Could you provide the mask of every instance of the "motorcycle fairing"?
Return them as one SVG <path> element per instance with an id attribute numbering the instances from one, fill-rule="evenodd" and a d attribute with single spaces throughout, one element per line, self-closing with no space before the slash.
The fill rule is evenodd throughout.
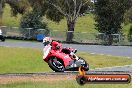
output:
<path id="1" fill-rule="evenodd" d="M 69 56 L 69 55 L 59 51 L 53 50 L 51 50 L 48 55 L 44 60 L 44 61 L 48 62 L 49 58 L 53 56 L 59 58 L 57 59 L 61 59 L 64 63 L 65 67 L 70 64 L 68 63 L 72 60 Z"/>
<path id="2" fill-rule="evenodd" d="M 50 45 L 46 45 L 43 50 L 44 53 L 43 58 L 46 58 L 48 55 L 51 49 L 51 46 Z"/>
<path id="3" fill-rule="evenodd" d="M 78 59 L 80 60 L 72 60 L 68 63 L 70 64 L 66 66 L 67 71 L 68 70 L 73 69 L 75 69 L 81 66 L 86 64 L 84 60 Z"/>

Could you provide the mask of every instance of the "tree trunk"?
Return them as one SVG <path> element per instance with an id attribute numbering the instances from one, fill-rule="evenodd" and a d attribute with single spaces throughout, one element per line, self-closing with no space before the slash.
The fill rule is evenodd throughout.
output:
<path id="1" fill-rule="evenodd" d="M 108 36 L 109 36 L 108 39 L 108 45 L 112 45 L 113 43 L 113 37 L 110 33 Z"/>
<path id="2" fill-rule="evenodd" d="M 105 34 L 104 38 L 103 38 L 105 46 L 106 45 L 112 45 L 113 43 L 113 36 L 110 34 Z"/>
<path id="3" fill-rule="evenodd" d="M 72 42 L 73 41 L 74 33 L 74 28 L 75 22 L 74 21 L 72 22 L 67 22 L 67 28 L 68 26 L 67 35 L 66 42 Z"/>
<path id="4" fill-rule="evenodd" d="M 113 43 L 113 36 L 111 34 L 107 34 L 105 38 L 105 45 L 112 45 Z"/>
<path id="5" fill-rule="evenodd" d="M 2 26 L 2 11 L 3 13 L 2 8 L 2 1 L 4 0 L 0 0 L 0 26 Z"/>

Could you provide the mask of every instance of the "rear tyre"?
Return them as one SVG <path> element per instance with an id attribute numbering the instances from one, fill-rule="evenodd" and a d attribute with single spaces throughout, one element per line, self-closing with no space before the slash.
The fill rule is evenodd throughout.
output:
<path id="1" fill-rule="evenodd" d="M 65 68 L 62 60 L 61 60 L 56 57 L 51 57 L 48 62 L 49 67 L 54 71 L 57 72 L 64 72 Z"/>

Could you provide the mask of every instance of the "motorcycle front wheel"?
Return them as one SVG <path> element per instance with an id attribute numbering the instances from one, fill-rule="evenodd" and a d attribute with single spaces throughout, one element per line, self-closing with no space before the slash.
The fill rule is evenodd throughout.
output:
<path id="1" fill-rule="evenodd" d="M 90 70 L 89 69 L 89 65 L 86 60 L 80 57 L 78 58 L 82 60 L 86 63 L 82 65 L 83 69 L 86 71 Z"/>
<path id="2" fill-rule="evenodd" d="M 50 58 L 48 62 L 49 67 L 54 71 L 57 72 L 64 72 L 65 68 L 63 62 L 63 61 L 56 57 L 50 57 Z"/>

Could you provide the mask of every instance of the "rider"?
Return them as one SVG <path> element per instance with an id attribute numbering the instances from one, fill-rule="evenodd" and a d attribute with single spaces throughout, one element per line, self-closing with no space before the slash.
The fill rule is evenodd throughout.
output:
<path id="1" fill-rule="evenodd" d="M 52 40 L 53 39 L 49 37 L 45 37 L 43 40 L 44 47 L 45 46 L 50 45 L 52 50 L 56 50 L 61 48 L 63 46 L 61 44 L 57 42 Z"/>
<path id="2" fill-rule="evenodd" d="M 44 46 L 43 52 L 44 50 L 44 54 L 43 58 L 47 58 L 46 57 L 49 53 L 49 52 L 51 49 L 51 45 L 49 43 L 53 40 L 49 37 L 45 37 L 43 40 L 43 43 L 45 47 Z"/>
<path id="3" fill-rule="evenodd" d="M 45 46 L 46 46 L 53 40 L 49 37 L 45 37 L 43 40 L 44 47 Z"/>
<path id="4" fill-rule="evenodd" d="M 62 47 L 62 43 L 61 45 L 59 42 L 51 40 L 53 39 L 49 37 L 45 37 L 43 40 L 43 43 L 45 47 L 51 46 L 51 47 L 47 49 L 46 47 L 45 51 L 49 50 L 48 51 L 50 50 L 48 49 L 57 50 L 59 49 L 60 50 L 64 50 L 71 51 L 66 48 L 62 48 L 64 49 L 60 48 Z M 73 52 L 69 52 L 66 54 L 70 54 L 68 55 L 72 58 L 70 59 L 76 60 L 78 58 L 74 57 L 74 53 Z"/>

